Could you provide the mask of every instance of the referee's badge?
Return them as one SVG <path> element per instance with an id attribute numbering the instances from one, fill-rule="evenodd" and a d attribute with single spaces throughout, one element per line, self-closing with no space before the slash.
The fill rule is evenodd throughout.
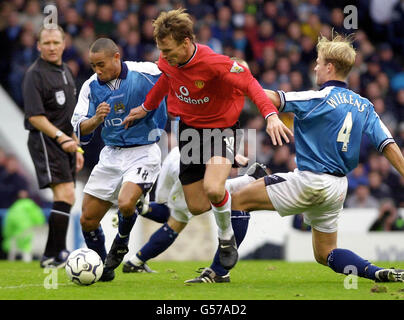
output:
<path id="1" fill-rule="evenodd" d="M 65 94 L 63 90 L 62 90 L 55 92 L 55 94 L 56 100 L 59 105 L 64 105 L 66 100 Z"/>

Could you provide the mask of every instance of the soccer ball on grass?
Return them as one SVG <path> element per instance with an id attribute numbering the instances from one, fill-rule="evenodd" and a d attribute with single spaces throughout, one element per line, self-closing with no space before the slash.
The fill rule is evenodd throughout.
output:
<path id="1" fill-rule="evenodd" d="M 69 255 L 65 268 L 68 278 L 73 282 L 79 285 L 90 285 L 98 281 L 101 276 L 103 272 L 103 263 L 99 255 L 93 250 L 85 248 L 81 248 L 74 251 Z"/>

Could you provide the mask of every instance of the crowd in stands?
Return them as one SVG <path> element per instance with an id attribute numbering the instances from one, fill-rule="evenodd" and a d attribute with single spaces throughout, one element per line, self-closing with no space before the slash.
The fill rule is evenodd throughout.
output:
<path id="1" fill-rule="evenodd" d="M 244 59 L 248 62 L 251 71 L 265 89 L 291 91 L 317 89 L 313 81 L 313 71 L 316 55 L 316 42 L 320 34 L 330 37 L 333 31 L 344 34 L 356 33 L 354 45 L 358 52 L 355 65 L 348 79 L 349 87 L 370 100 L 383 121 L 404 153 L 404 36 L 404 1 L 394 0 L 384 1 L 366 0 L 348 1 L 294 0 L 279 1 L 249 0 L 215 0 L 211 1 L 191 0 L 162 0 L 150 1 L 128 0 L 78 0 L 74 1 L 54 0 L 58 10 L 58 23 L 66 32 L 66 47 L 63 57 L 73 71 L 79 91 L 83 82 L 93 73 L 88 62 L 88 47 L 95 39 L 102 36 L 114 39 L 119 46 L 124 60 L 147 61 L 156 61 L 159 53 L 154 43 L 152 21 L 163 10 L 185 7 L 195 20 L 197 42 L 208 45 L 216 52 Z M 36 35 L 43 22 L 43 8 L 47 1 L 31 0 L 5 0 L 0 3 L 0 83 L 10 94 L 18 105 L 23 108 L 21 85 L 26 68 L 38 57 L 36 46 Z M 390 165 L 375 149 L 364 135 L 359 166 L 349 176 L 349 190 L 345 207 L 378 208 L 387 199 L 391 199 L 395 208 L 404 208 L 404 181 Z M 265 123 L 255 107 L 247 100 L 240 121 L 243 128 L 257 130 L 256 141 L 246 141 L 245 150 L 253 150 L 257 161 L 264 163 L 273 172 L 283 172 L 295 169 L 294 144 L 273 148 L 265 131 Z M 344 7 L 349 4 L 357 6 L 358 29 L 346 29 Z M 291 128 L 294 119 L 288 114 L 283 114 L 282 118 Z"/>

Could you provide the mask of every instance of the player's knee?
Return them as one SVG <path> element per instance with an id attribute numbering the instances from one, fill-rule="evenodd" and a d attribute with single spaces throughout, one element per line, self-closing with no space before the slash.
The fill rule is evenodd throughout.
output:
<path id="1" fill-rule="evenodd" d="M 222 201 L 224 197 L 225 193 L 224 189 L 222 186 L 218 185 L 204 185 L 204 190 L 207 196 L 212 203 L 218 203 Z"/>
<path id="2" fill-rule="evenodd" d="M 80 221 L 81 227 L 84 232 L 89 232 L 97 229 L 99 225 L 99 221 L 96 219 L 90 218 L 82 214 L 81 218 L 80 216 Z"/>
<path id="3" fill-rule="evenodd" d="M 123 216 L 127 217 L 133 215 L 135 209 L 135 205 L 136 203 L 134 200 L 130 199 L 118 199 L 118 205 L 119 209 Z"/>

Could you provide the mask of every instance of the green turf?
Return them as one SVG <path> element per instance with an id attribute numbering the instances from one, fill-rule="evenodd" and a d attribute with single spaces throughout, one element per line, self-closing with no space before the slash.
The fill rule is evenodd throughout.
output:
<path id="1" fill-rule="evenodd" d="M 398 300 L 404 300 L 404 283 L 384 283 L 378 286 L 385 292 L 373 293 L 372 289 L 376 284 L 372 281 L 365 279 L 358 279 L 357 289 L 345 289 L 344 284 L 348 279 L 343 275 L 337 274 L 327 267 L 314 263 L 290 263 L 282 261 L 273 261 L 259 260 L 257 261 L 240 261 L 231 273 L 231 283 L 223 284 L 202 284 L 184 285 L 183 281 L 196 276 L 195 270 L 199 267 L 208 265 L 207 262 L 153 262 L 149 265 L 159 273 L 151 274 L 123 274 L 121 268 L 117 269 L 115 281 L 107 283 L 99 282 L 87 287 L 79 286 L 68 281 L 64 268 L 58 271 L 56 282 L 50 281 L 49 274 L 44 274 L 44 269 L 40 269 L 38 262 L 29 263 L 0 261 L 0 300 L 14 299 L 37 300 L 106 300 L 117 299 L 124 300 L 128 299 L 135 300 Z M 57 289 L 46 289 L 44 283 L 51 285 L 57 283 Z M 393 263 L 397 267 L 404 268 L 404 263 Z M 390 266 L 390 263 L 378 263 L 378 265 Z"/>

